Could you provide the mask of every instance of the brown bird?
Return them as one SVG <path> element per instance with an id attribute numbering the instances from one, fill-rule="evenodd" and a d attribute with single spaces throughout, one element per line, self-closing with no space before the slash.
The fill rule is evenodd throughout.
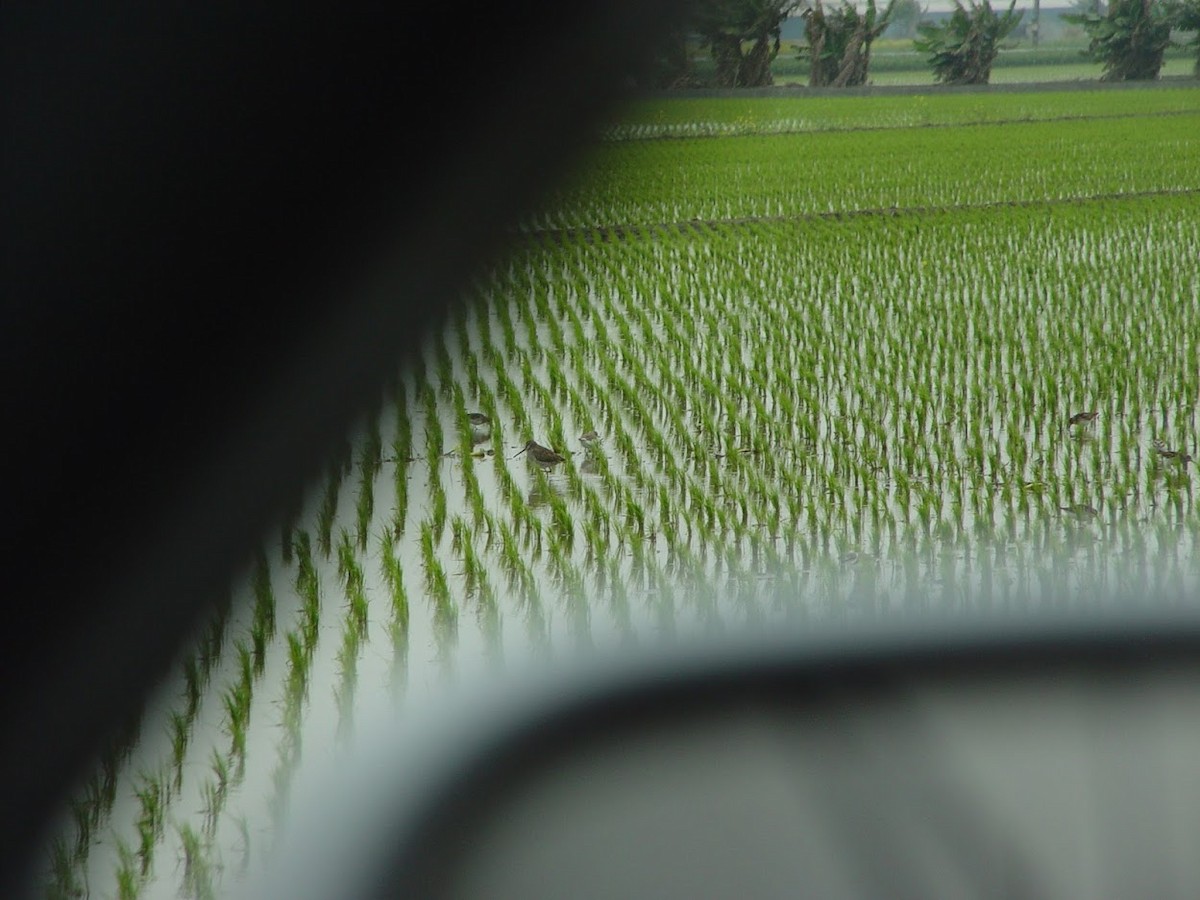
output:
<path id="1" fill-rule="evenodd" d="M 468 413 L 468 418 L 471 428 L 471 438 L 473 444 L 483 443 L 491 437 L 491 419 L 483 413 L 477 412 Z"/>
<path id="2" fill-rule="evenodd" d="M 1074 426 L 1082 424 L 1090 424 L 1095 420 L 1099 413 L 1098 409 L 1097 411 L 1083 411 L 1070 416 L 1069 421 L 1069 426 Z"/>
<path id="3" fill-rule="evenodd" d="M 538 463 L 544 465 L 552 465 L 566 461 L 565 457 L 551 449 L 537 444 L 534 440 L 529 440 L 524 447 L 513 456 L 512 459 L 528 451 L 528 455 Z"/>
<path id="4" fill-rule="evenodd" d="M 1068 507 L 1060 507 L 1061 511 L 1070 513 L 1080 518 L 1094 518 L 1099 515 L 1099 511 L 1093 506 L 1086 504 L 1075 504 Z"/>
<path id="5" fill-rule="evenodd" d="M 1169 449 L 1160 441 L 1155 441 L 1154 448 L 1157 454 L 1164 459 L 1178 462 L 1186 469 L 1187 466 L 1193 459 L 1192 455 L 1183 450 L 1173 450 Z"/>

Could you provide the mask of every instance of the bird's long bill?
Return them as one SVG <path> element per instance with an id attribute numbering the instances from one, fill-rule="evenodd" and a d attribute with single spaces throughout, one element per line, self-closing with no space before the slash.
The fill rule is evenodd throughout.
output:
<path id="1" fill-rule="evenodd" d="M 512 457 L 510 457 L 510 459 L 514 459 L 523 453 L 529 448 L 527 447 L 523 447 L 519 452 Z"/>

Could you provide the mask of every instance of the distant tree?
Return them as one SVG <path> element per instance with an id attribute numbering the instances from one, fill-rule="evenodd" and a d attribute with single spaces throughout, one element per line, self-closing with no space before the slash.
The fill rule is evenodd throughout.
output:
<path id="1" fill-rule="evenodd" d="M 845 0 L 839 8 L 827 13 L 819 0 L 815 0 L 815 5 L 804 11 L 806 44 L 800 48 L 799 58 L 811 60 L 810 87 L 830 86 L 837 87 L 862 85 L 867 82 L 871 44 L 888 26 L 896 1 L 891 0 L 882 15 L 878 15 L 874 0 L 867 0 L 865 13 L 861 14 Z"/>
<path id="2" fill-rule="evenodd" d="M 889 20 L 889 27 L 888 34 L 910 39 L 916 36 L 918 27 L 926 11 L 918 0 L 894 0 L 891 4 L 892 10 Z"/>
<path id="3" fill-rule="evenodd" d="M 1162 65 L 1164 53 L 1171 43 L 1171 32 L 1178 14 L 1168 5 L 1147 0 L 1113 0 L 1104 14 L 1097 11 L 1065 14 L 1061 18 L 1069 23 L 1082 25 L 1090 40 L 1087 54 L 1103 63 L 1102 81 L 1157 80 Z"/>
<path id="4" fill-rule="evenodd" d="M 715 83 L 723 87 L 754 87 L 773 84 L 770 65 L 779 52 L 782 23 L 800 6 L 802 0 L 700 0 L 693 12 L 693 21 L 703 44 L 708 47 L 716 66 Z"/>
<path id="5" fill-rule="evenodd" d="M 689 52 L 688 40 L 691 32 L 691 22 L 678 20 L 657 46 L 650 71 L 646 77 L 652 87 L 660 89 L 674 89 L 695 86 L 697 81 L 693 68 L 692 56 Z"/>
<path id="6" fill-rule="evenodd" d="M 987 0 L 969 0 L 970 8 L 964 7 L 959 0 L 955 0 L 955 8 L 948 20 L 937 24 L 930 23 L 919 26 L 920 37 L 913 41 L 917 51 L 930 54 L 929 62 L 933 68 L 935 80 L 944 84 L 988 84 L 992 66 L 1004 40 L 1019 23 L 1025 11 L 1014 12 L 1016 0 L 1012 0 L 1005 13 L 997 15 Z"/>
<path id="7" fill-rule="evenodd" d="M 1195 76 L 1200 78 L 1200 0 L 1185 0 L 1176 4 L 1174 8 L 1175 18 L 1175 26 L 1178 30 L 1186 32 L 1196 32 L 1192 39 L 1184 45 L 1194 51 L 1197 57 L 1194 69 Z"/>

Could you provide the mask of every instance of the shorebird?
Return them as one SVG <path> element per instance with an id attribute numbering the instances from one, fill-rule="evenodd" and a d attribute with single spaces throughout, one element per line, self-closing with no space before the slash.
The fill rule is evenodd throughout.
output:
<path id="1" fill-rule="evenodd" d="M 1074 515 L 1079 518 L 1094 518 L 1099 515 L 1099 511 L 1093 506 L 1086 504 L 1075 504 L 1068 507 L 1060 507 L 1060 510 Z"/>
<path id="2" fill-rule="evenodd" d="M 580 436 L 580 440 L 585 446 L 590 447 L 600 442 L 600 435 L 594 430 L 589 430 Z"/>
<path id="3" fill-rule="evenodd" d="M 553 465 L 565 461 L 565 457 L 551 449 L 537 444 L 534 440 L 529 440 L 523 448 L 511 458 L 514 459 L 522 453 L 528 451 L 528 455 L 538 463 L 544 465 Z"/>
<path id="4" fill-rule="evenodd" d="M 1178 462 L 1186 469 L 1187 465 L 1194 460 L 1190 453 L 1183 450 L 1173 450 L 1169 449 L 1160 441 L 1156 441 L 1154 445 L 1155 452 L 1164 459 Z"/>
<path id="5" fill-rule="evenodd" d="M 488 440 L 491 436 L 491 421 L 489 417 L 479 412 L 468 413 L 468 418 L 471 428 L 471 436 L 473 444 L 478 444 Z"/>
<path id="6" fill-rule="evenodd" d="M 1077 413 L 1069 417 L 1069 425 L 1074 426 L 1082 424 L 1090 424 L 1095 420 L 1099 413 L 1098 409 L 1097 411 L 1085 411 Z"/>

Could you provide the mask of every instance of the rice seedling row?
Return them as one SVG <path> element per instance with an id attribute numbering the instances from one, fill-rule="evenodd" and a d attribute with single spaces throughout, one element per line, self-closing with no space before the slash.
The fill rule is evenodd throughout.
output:
<path id="1" fill-rule="evenodd" d="M 610 141 L 709 137 L 837 130 L 955 126 L 993 122 L 1041 121 L 1074 118 L 1093 118 L 1195 112 L 1200 102 L 1200 88 L 1181 86 L 1175 89 L 1152 91 L 1070 91 L 989 95 L 919 93 L 911 96 L 869 97 L 692 98 L 646 99 L 623 110 L 619 119 L 603 130 L 602 135 Z"/>
<path id="2" fill-rule="evenodd" d="M 1035 122 L 940 129 L 899 129 L 884 136 L 874 132 L 818 133 L 652 142 L 615 142 L 595 154 L 595 169 L 587 181 L 563 191 L 533 231 L 618 228 L 696 221 L 747 220 L 855 211 L 1057 200 L 1139 192 L 1196 190 L 1200 185 L 1192 160 L 1200 139 L 1200 110 L 1169 116 L 1140 116 L 1108 121 Z M 1162 152 L 1146 158 L 1145 128 L 1153 127 Z"/>

